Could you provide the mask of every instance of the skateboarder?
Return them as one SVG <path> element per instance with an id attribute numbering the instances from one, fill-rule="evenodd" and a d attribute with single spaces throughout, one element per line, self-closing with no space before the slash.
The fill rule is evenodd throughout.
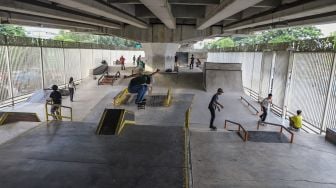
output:
<path id="1" fill-rule="evenodd" d="M 269 103 L 270 105 L 272 102 L 272 94 L 268 94 L 268 97 L 262 100 L 260 104 L 261 106 L 261 110 L 264 112 L 259 116 L 261 121 L 264 122 L 266 120 Z"/>
<path id="2" fill-rule="evenodd" d="M 144 72 L 142 68 L 139 68 L 137 73 L 127 76 L 125 74 L 124 78 L 127 78 L 134 77 L 130 82 L 128 87 L 128 91 L 131 93 L 137 93 L 137 97 L 135 101 L 136 104 L 140 105 L 140 106 L 145 104 L 146 100 L 144 97 L 148 89 L 147 83 L 148 84 L 150 84 L 151 77 L 160 71 L 158 68 L 155 72 L 154 72 L 148 75 L 146 75 L 142 72 Z"/>
<path id="3" fill-rule="evenodd" d="M 215 111 L 217 108 L 219 112 L 221 107 L 223 110 L 223 105 L 218 102 L 218 96 L 222 94 L 223 92 L 222 88 L 218 88 L 217 93 L 214 94 L 209 104 L 208 108 L 210 111 L 211 116 L 210 123 L 210 129 L 214 130 L 218 129 L 214 126 L 213 127 L 213 123 L 215 119 Z"/>
<path id="4" fill-rule="evenodd" d="M 58 87 L 57 85 L 53 85 L 52 88 L 53 91 L 51 92 L 50 96 L 51 102 L 52 100 L 51 113 L 52 115 L 54 120 L 61 120 L 59 109 L 61 105 L 62 101 L 62 97 L 60 92 L 58 91 Z"/>

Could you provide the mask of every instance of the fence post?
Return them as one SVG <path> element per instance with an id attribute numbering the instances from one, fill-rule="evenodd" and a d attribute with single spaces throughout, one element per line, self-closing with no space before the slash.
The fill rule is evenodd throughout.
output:
<path id="1" fill-rule="evenodd" d="M 320 129 L 320 133 L 321 135 L 326 126 L 326 120 L 329 109 L 330 98 L 332 89 L 332 87 L 335 75 L 335 69 L 336 65 L 335 52 L 333 55 L 333 62 L 332 69 L 329 80 L 329 83 L 327 96 L 325 106 L 324 108 L 322 121 Z"/>
<path id="2" fill-rule="evenodd" d="M 289 60 L 287 74 L 287 78 L 285 86 L 285 91 L 283 105 L 282 114 L 282 118 L 285 119 L 286 117 L 287 112 L 287 108 L 289 104 L 290 90 L 291 83 L 292 73 L 294 64 L 294 53 L 292 49 L 290 50 L 289 51 Z"/>
<path id="3" fill-rule="evenodd" d="M 6 56 L 7 62 L 6 60 L 7 66 L 8 76 L 9 88 L 9 92 L 11 100 L 12 106 L 14 106 L 14 94 L 13 90 L 12 77 L 11 69 L 10 65 L 11 65 L 10 61 L 11 61 L 9 53 L 9 47 L 8 40 L 8 36 L 5 36 L 6 49 L 7 51 Z"/>

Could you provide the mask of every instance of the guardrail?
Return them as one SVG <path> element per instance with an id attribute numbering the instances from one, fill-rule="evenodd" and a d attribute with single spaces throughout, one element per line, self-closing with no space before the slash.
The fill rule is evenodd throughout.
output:
<path id="1" fill-rule="evenodd" d="M 258 108 L 256 108 L 247 100 L 242 96 L 241 95 L 241 100 L 246 102 L 248 106 L 249 107 L 250 107 L 257 112 L 255 113 L 257 114 L 260 112 L 256 109 Z"/>
<path id="2" fill-rule="evenodd" d="M 48 124 L 49 118 L 49 116 L 56 118 L 57 120 L 70 119 L 71 122 L 73 120 L 73 116 L 72 109 L 71 107 L 65 106 L 60 105 L 57 111 L 58 111 L 59 115 L 56 112 L 56 115 L 50 114 L 48 113 L 49 109 L 48 111 L 48 106 L 51 106 L 52 104 L 52 102 L 50 101 L 46 101 L 45 106 L 46 121 Z M 62 113 L 62 108 L 69 109 L 70 111 L 70 116 L 63 116 Z"/>
<path id="3" fill-rule="evenodd" d="M 284 132 L 282 131 L 285 130 L 291 135 L 290 142 L 291 143 L 293 143 L 294 137 L 294 133 L 292 133 L 289 129 L 284 126 L 280 124 L 278 124 L 267 122 L 262 122 L 258 121 L 257 126 L 257 130 L 259 130 L 260 125 L 263 124 L 269 125 L 276 126 L 280 127 L 280 133 Z"/>
<path id="4" fill-rule="evenodd" d="M 229 123 L 233 124 L 238 125 L 238 131 L 240 134 L 241 130 L 245 133 L 244 134 L 243 140 L 245 143 L 248 139 L 248 131 L 246 131 L 246 129 L 240 124 L 236 122 L 228 120 L 225 120 L 224 129 L 228 128 L 227 127 L 227 123 Z"/>

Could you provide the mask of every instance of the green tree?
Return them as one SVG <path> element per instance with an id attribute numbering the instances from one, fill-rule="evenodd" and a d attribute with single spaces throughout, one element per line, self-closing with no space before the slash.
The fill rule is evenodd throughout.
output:
<path id="1" fill-rule="evenodd" d="M 23 27 L 14 25 L 4 24 L 5 25 L 0 25 L 0 34 L 4 35 L 13 36 L 17 36 L 24 37 L 26 36 L 25 31 L 25 29 Z"/>
<path id="2" fill-rule="evenodd" d="M 95 35 L 84 33 L 78 33 L 62 31 L 53 39 L 57 40 L 73 42 L 84 42 L 102 44 L 107 45 L 111 45 L 121 47 L 141 47 L 141 44 L 135 41 L 124 39 L 119 37 L 111 36 L 99 35 Z"/>
<path id="3" fill-rule="evenodd" d="M 313 26 L 306 26 L 302 27 L 296 27 L 281 29 L 276 29 L 262 32 L 262 33 L 244 38 L 238 38 L 234 39 L 237 45 L 238 44 L 250 44 L 271 43 L 276 43 L 291 42 L 300 40 L 315 39 L 319 38 L 323 35 L 322 34 L 321 30 Z"/>
<path id="4" fill-rule="evenodd" d="M 234 47 L 235 45 L 234 46 L 234 42 L 231 38 L 227 37 L 224 37 L 226 38 L 222 38 L 210 43 L 207 44 L 206 43 L 205 48 L 210 49 L 223 48 L 230 47 Z"/>

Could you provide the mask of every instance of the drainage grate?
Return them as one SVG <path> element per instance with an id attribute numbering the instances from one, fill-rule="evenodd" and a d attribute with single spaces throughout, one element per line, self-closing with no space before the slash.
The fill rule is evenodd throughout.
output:
<path id="1" fill-rule="evenodd" d="M 166 97 L 166 95 L 151 95 L 146 97 L 147 101 L 146 106 L 155 107 L 160 107 L 164 106 L 164 101 Z M 135 102 L 136 96 L 135 94 L 132 98 L 131 96 L 128 102 L 130 104 L 134 104 Z"/>
<path id="2" fill-rule="evenodd" d="M 248 141 L 257 142 L 274 143 L 289 143 L 289 139 L 283 134 L 278 132 L 260 131 L 248 131 Z"/>

